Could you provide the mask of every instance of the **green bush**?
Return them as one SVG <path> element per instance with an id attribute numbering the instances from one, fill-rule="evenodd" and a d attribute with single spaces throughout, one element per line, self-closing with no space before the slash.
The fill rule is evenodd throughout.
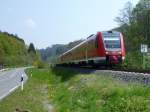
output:
<path id="1" fill-rule="evenodd" d="M 39 61 L 35 61 L 33 64 L 35 67 L 40 68 L 40 69 L 45 67 L 44 61 L 43 63 L 42 61 L 38 60 Z"/>

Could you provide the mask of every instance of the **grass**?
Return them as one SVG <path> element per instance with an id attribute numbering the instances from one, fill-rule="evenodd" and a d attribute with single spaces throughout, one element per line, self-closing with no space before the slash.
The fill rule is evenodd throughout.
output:
<path id="1" fill-rule="evenodd" d="M 19 108 L 29 110 L 32 112 L 45 112 L 48 110 L 44 109 L 43 101 L 47 101 L 52 103 L 54 108 L 54 112 L 150 112 L 150 87 L 142 85 L 134 84 L 128 84 L 121 82 L 115 80 L 110 77 L 106 77 L 107 74 L 100 75 L 90 74 L 82 74 L 77 72 L 77 71 L 65 68 L 61 68 L 43 69 L 37 69 L 28 69 L 27 72 L 29 76 L 29 79 L 25 87 L 24 93 L 19 90 L 19 89 L 11 95 L 0 102 L 0 112 L 13 112 L 15 108 Z M 32 73 L 32 77 L 29 75 Z"/>
<path id="2" fill-rule="evenodd" d="M 150 112 L 150 87 L 136 84 L 126 84 L 122 82 L 119 82 L 115 80 L 110 77 L 105 77 L 106 73 L 100 76 L 93 74 L 89 75 L 85 74 L 79 74 L 74 71 L 69 71 L 71 70 L 61 68 L 61 69 L 54 68 L 52 71 L 52 76 L 50 77 L 56 77 L 54 78 L 50 78 L 55 80 L 53 80 L 53 85 L 50 90 L 49 93 L 51 93 L 51 98 L 53 102 L 55 105 L 56 112 Z"/>

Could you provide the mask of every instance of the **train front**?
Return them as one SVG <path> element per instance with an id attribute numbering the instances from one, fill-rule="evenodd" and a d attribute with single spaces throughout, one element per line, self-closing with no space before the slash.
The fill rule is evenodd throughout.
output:
<path id="1" fill-rule="evenodd" d="M 119 32 L 107 31 L 109 32 L 103 32 L 102 35 L 104 44 L 106 59 L 107 64 L 118 64 L 122 62 L 125 58 L 125 50 L 123 38 L 122 34 Z"/>

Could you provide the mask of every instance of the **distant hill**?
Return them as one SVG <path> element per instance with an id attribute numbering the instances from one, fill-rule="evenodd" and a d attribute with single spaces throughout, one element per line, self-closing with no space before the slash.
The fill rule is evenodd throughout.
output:
<path id="1" fill-rule="evenodd" d="M 78 40 L 77 40 L 69 43 L 65 45 L 66 44 L 56 44 L 51 46 L 53 47 L 48 47 L 45 49 L 41 49 L 39 50 L 41 58 L 43 61 L 54 62 L 56 60 L 57 56 L 58 56 L 63 53 L 77 45 L 83 41 L 82 39 Z"/>
<path id="2" fill-rule="evenodd" d="M 30 60 L 30 57 L 27 51 L 28 47 L 25 44 L 24 40 L 20 38 L 16 35 L 10 34 L 7 32 L 0 32 L 0 66 L 21 66 L 29 64 Z"/>

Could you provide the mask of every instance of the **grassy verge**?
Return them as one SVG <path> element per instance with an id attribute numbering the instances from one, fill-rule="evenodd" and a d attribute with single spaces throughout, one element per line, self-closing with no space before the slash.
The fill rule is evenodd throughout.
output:
<path id="1" fill-rule="evenodd" d="M 50 91 L 49 89 L 49 93 L 51 93 L 51 98 L 54 104 L 55 104 L 55 108 L 57 112 L 149 112 L 150 110 L 150 88 L 149 86 L 145 87 L 141 85 L 131 84 L 126 84 L 122 82 L 118 82 L 113 79 L 110 77 L 101 76 L 95 75 L 79 74 L 75 72 L 76 71 L 72 71 L 65 69 L 58 69 L 54 68 L 52 71 L 51 79 L 54 81 L 50 83 L 52 84 Z"/>
<path id="2" fill-rule="evenodd" d="M 116 81 L 110 77 L 106 77 L 107 74 L 100 75 L 90 74 L 91 75 L 85 74 L 80 74 L 73 70 L 65 68 L 53 68 L 49 70 L 47 69 L 28 69 L 27 72 L 29 75 L 29 79 L 25 87 L 24 92 L 21 92 L 19 89 L 11 95 L 0 102 L 0 112 L 13 112 L 17 108 L 24 110 L 28 110 L 32 112 L 44 112 L 48 111 L 44 108 L 46 104 L 45 102 L 47 101 L 52 103 L 55 110 L 55 112 L 150 112 L 150 86 L 145 86 L 134 84 L 124 84 L 126 83 Z M 32 72 L 32 78 L 30 75 Z"/>

